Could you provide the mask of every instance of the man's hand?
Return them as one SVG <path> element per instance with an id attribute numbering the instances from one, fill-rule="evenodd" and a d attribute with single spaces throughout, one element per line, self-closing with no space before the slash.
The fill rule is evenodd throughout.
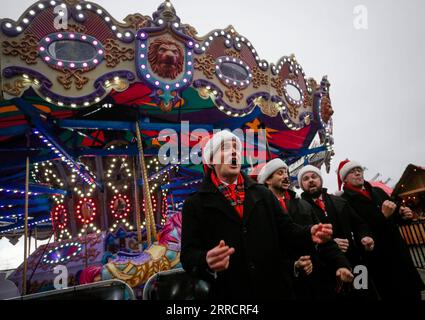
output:
<path id="1" fill-rule="evenodd" d="M 368 236 L 361 238 L 361 242 L 364 247 L 366 251 L 372 251 L 374 248 L 374 240 L 370 237 L 366 237 Z"/>
<path id="2" fill-rule="evenodd" d="M 235 252 L 235 249 L 228 246 L 227 246 L 223 240 L 221 240 L 218 246 L 214 247 L 214 248 L 207 252 L 206 260 L 208 265 L 210 269 L 216 272 L 224 271 L 224 270 L 228 269 L 230 260 L 230 256 Z"/>
<path id="3" fill-rule="evenodd" d="M 402 219 L 407 220 L 411 220 L 413 218 L 413 214 L 412 210 L 408 207 L 404 206 L 401 206 L 399 212 L 402 218 Z"/>
<path id="4" fill-rule="evenodd" d="M 296 268 L 303 271 L 306 275 L 310 275 L 311 274 L 313 270 L 313 265 L 310 256 L 301 256 L 295 263 L 295 268 Z"/>
<path id="5" fill-rule="evenodd" d="M 396 205 L 394 202 L 387 200 L 383 202 L 381 212 L 382 210 L 383 215 L 387 218 L 389 218 L 394 212 L 395 211 L 397 206 Z"/>
<path id="6" fill-rule="evenodd" d="M 340 249 L 343 253 L 347 252 L 347 251 L 349 247 L 349 241 L 348 239 L 334 238 L 333 240 L 335 241 Z"/>
<path id="7" fill-rule="evenodd" d="M 346 268 L 339 268 L 336 272 L 336 277 L 341 281 L 345 283 L 352 282 L 354 278 L 354 277 L 350 270 Z"/>
<path id="8" fill-rule="evenodd" d="M 317 244 L 321 244 L 326 242 L 332 238 L 333 231 L 332 230 L 332 225 L 330 224 L 325 224 L 319 223 L 321 224 L 314 225 L 311 229 L 312 241 Z"/>

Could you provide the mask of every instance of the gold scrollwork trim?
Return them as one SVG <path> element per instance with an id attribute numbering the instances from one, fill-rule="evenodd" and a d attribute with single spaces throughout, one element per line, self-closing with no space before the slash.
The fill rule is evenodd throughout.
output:
<path id="1" fill-rule="evenodd" d="M 5 55 L 18 56 L 29 65 L 33 64 L 37 64 L 37 58 L 38 54 L 37 49 L 38 43 L 37 38 L 33 35 L 27 34 L 19 41 L 5 41 L 2 43 L 3 49 L 3 54 Z"/>

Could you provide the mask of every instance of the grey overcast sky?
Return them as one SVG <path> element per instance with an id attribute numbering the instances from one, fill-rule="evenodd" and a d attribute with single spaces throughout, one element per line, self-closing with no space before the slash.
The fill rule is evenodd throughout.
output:
<path id="1" fill-rule="evenodd" d="M 390 185 L 395 184 L 409 163 L 425 166 L 425 144 L 424 140 L 425 102 L 424 87 L 425 63 L 425 0 L 298 0 L 294 1 L 278 0 L 251 1 L 247 0 L 171 0 L 183 23 L 190 23 L 201 36 L 216 28 L 224 28 L 231 24 L 254 45 L 261 58 L 275 64 L 280 57 L 294 53 L 307 75 L 319 81 L 323 75 L 328 75 L 331 85 L 331 96 L 335 112 L 334 119 L 335 155 L 330 174 L 325 176 L 325 183 L 333 193 L 337 189 L 335 172 L 340 160 L 347 158 L 357 160 L 367 167 L 366 178 L 370 178 L 379 172 L 383 179 L 392 178 Z M 95 3 L 104 7 L 115 19 L 122 20 L 127 14 L 136 13 L 151 15 L 160 4 L 162 0 L 99 0 Z M 0 18 L 11 18 L 15 20 L 35 1 L 27 0 L 12 1 L 0 0 L 1 8 Z M 367 9 L 367 29 L 357 30 L 353 24 L 357 16 L 354 9 L 361 4 Z"/>

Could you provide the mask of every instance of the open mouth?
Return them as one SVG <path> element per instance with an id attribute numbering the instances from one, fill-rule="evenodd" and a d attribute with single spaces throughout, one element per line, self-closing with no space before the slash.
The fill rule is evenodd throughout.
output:
<path id="1" fill-rule="evenodd" d="M 282 182 L 282 186 L 284 189 L 288 189 L 290 185 L 289 181 L 286 180 Z"/>
<path id="2" fill-rule="evenodd" d="M 236 160 L 236 158 L 232 158 L 230 165 L 231 168 L 234 169 L 238 168 L 237 158 Z"/>

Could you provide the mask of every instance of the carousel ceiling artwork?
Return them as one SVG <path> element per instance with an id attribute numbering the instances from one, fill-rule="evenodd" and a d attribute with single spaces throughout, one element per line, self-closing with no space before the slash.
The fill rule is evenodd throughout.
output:
<path id="1" fill-rule="evenodd" d="M 125 230 L 133 235 L 130 242 L 154 239 L 168 221 L 176 221 L 186 197 L 197 189 L 203 177 L 202 165 L 185 161 L 192 155 L 184 152 L 185 148 L 194 148 L 199 141 L 192 141 L 190 134 L 198 129 L 210 133 L 219 129 L 265 132 L 266 141 L 254 140 L 253 149 L 265 148 L 267 160 L 279 157 L 295 167 L 308 163 L 329 168 L 333 153 L 333 109 L 330 94 L 330 83 L 326 76 L 318 81 L 308 77 L 293 53 L 284 56 L 273 64 L 261 58 L 248 35 L 240 35 L 235 27 L 215 29 L 200 37 L 194 26 L 181 21 L 172 3 L 164 1 L 151 16 L 142 13 L 130 14 L 120 23 L 112 14 L 94 2 L 79 0 L 36 1 L 15 21 L 6 17 L 0 21 L 0 235 L 13 239 L 24 232 L 26 212 L 29 232 L 38 232 L 38 237 L 46 239 L 53 232 L 55 241 L 50 247 L 68 251 L 66 258 L 81 252 L 74 239 L 90 234 L 114 233 L 109 247 L 125 246 Z M 167 144 L 174 145 L 179 154 L 165 164 L 160 157 L 161 147 Z M 254 168 L 251 155 L 245 154 L 243 169 L 249 174 Z M 46 262 L 57 261 L 57 249 L 42 257 Z M 165 129 L 173 133 L 165 140 L 161 139 Z M 67 240 L 71 245 L 61 248 L 58 242 Z M 174 234 L 178 234 L 178 227 L 168 227 Z M 143 7 L 143 2 L 135 2 L 136 7 Z"/>

